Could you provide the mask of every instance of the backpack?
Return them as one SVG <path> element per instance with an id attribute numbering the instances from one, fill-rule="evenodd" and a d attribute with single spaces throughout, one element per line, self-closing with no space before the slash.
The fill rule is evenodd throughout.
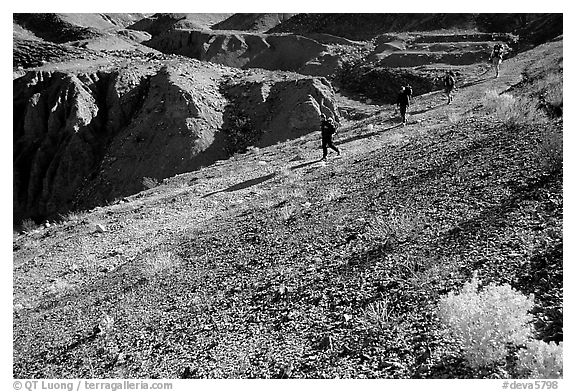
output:
<path id="1" fill-rule="evenodd" d="M 327 118 L 329 119 L 324 120 L 321 125 L 322 127 L 322 131 L 326 130 L 328 134 L 332 135 L 336 133 L 336 126 L 332 118 Z"/>
<path id="2" fill-rule="evenodd" d="M 453 88 L 455 84 L 455 80 L 453 76 L 449 74 L 447 76 L 446 74 L 444 81 L 445 87 L 449 88 Z"/>
<path id="3" fill-rule="evenodd" d="M 408 97 L 412 97 L 413 93 L 412 87 L 410 86 L 406 86 L 405 89 L 406 94 Z"/>
<path id="4" fill-rule="evenodd" d="M 502 58 L 503 56 L 503 49 L 502 45 L 498 44 L 496 45 L 495 46 L 493 52 L 493 56 L 496 57 Z"/>
<path id="5" fill-rule="evenodd" d="M 330 118 L 328 119 L 329 127 L 330 134 L 334 134 L 337 132 L 337 128 L 339 124 L 332 118 Z"/>

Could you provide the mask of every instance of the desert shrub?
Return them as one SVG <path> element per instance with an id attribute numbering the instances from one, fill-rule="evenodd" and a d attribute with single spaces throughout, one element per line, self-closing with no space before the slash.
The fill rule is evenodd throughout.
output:
<path id="1" fill-rule="evenodd" d="M 332 186 L 325 191 L 323 195 L 323 200 L 326 202 L 332 202 L 341 199 L 345 194 L 343 190 L 340 187 L 336 186 Z"/>
<path id="2" fill-rule="evenodd" d="M 451 124 L 457 124 L 461 122 L 464 116 L 462 114 L 455 111 L 446 111 L 446 116 L 448 120 Z"/>
<path id="3" fill-rule="evenodd" d="M 160 275 L 165 271 L 173 267 L 176 263 L 176 259 L 172 252 L 161 250 L 151 255 L 151 256 L 147 261 L 146 266 L 142 269 L 143 274 L 149 277 L 156 277 Z"/>
<path id="4" fill-rule="evenodd" d="M 391 241 L 401 243 L 408 242 L 417 238 L 420 233 L 426 225 L 425 219 L 420 214 L 416 212 L 409 213 L 400 211 L 393 210 L 386 216 L 380 216 L 376 217 L 374 223 L 371 225 L 370 230 L 371 235 L 377 242 L 388 243 Z"/>
<path id="5" fill-rule="evenodd" d="M 255 129 L 249 117 L 240 113 L 232 112 L 227 119 L 227 126 L 223 129 L 227 136 L 227 141 L 226 150 L 230 156 L 236 153 L 243 153 L 247 151 L 249 147 L 254 146 L 260 139 L 263 133 L 262 130 Z"/>
<path id="6" fill-rule="evenodd" d="M 525 97 L 515 97 L 508 93 L 500 94 L 494 90 L 490 90 L 485 93 L 483 100 L 483 104 L 490 112 L 494 112 L 497 118 L 501 120 L 505 124 L 510 127 L 537 122 L 542 119 L 543 114 L 539 109 L 539 103 L 533 99 Z"/>
<path id="7" fill-rule="evenodd" d="M 296 211 L 297 213 L 296 207 L 295 207 L 291 205 L 284 205 L 280 210 L 278 214 L 279 214 L 280 219 L 285 222 L 287 222 L 294 218 L 296 215 Z"/>
<path id="8" fill-rule="evenodd" d="M 554 342 L 547 343 L 539 340 L 532 340 L 527 343 L 525 348 L 518 351 L 518 359 L 516 363 L 519 374 L 524 377 L 529 378 L 545 379 L 556 378 L 561 378 L 563 371 L 563 343 L 557 344 Z"/>
<path id="9" fill-rule="evenodd" d="M 537 159 L 546 170 L 553 173 L 562 169 L 563 161 L 563 133 L 561 128 L 548 129 L 544 128 L 541 135 L 541 142 L 538 147 L 537 154 Z"/>
<path id="10" fill-rule="evenodd" d="M 59 218 L 61 221 L 68 222 L 79 222 L 87 216 L 87 211 L 77 210 L 73 210 L 67 212 L 63 214 L 59 214 Z"/>
<path id="11" fill-rule="evenodd" d="M 37 224 L 31 219 L 24 219 L 21 224 L 22 230 L 26 232 L 29 232 L 34 230 L 37 228 Z"/>
<path id="12" fill-rule="evenodd" d="M 511 288 L 508 284 L 499 286 L 492 284 L 485 287 L 482 291 L 478 291 L 479 280 L 475 274 L 471 281 L 465 284 L 460 294 L 450 293 L 440 299 L 438 315 L 441 321 L 446 324 L 451 332 L 461 343 L 464 350 L 464 357 L 471 367 L 477 368 L 501 361 L 505 358 L 508 352 L 508 344 L 522 344 L 528 341 L 531 331 L 529 323 L 533 317 L 527 312 L 535 305 L 532 297 L 527 297 Z"/>
<path id="13" fill-rule="evenodd" d="M 155 178 L 144 177 L 142 180 L 142 185 L 147 189 L 151 189 L 157 187 L 159 184 L 158 180 L 154 179 Z"/>
<path id="14" fill-rule="evenodd" d="M 363 314 L 363 320 L 369 327 L 381 330 L 385 328 L 393 318 L 388 299 L 383 299 L 370 304 L 364 309 Z"/>
<path id="15" fill-rule="evenodd" d="M 562 72 L 558 71 L 549 73 L 542 78 L 538 78 L 535 84 L 536 93 L 540 98 L 544 107 L 549 115 L 560 117 L 563 113 L 563 76 Z"/>

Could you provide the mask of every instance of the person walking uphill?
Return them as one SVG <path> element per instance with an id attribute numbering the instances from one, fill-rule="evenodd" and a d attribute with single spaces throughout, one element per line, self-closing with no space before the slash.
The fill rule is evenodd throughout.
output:
<path id="1" fill-rule="evenodd" d="M 397 101 L 397 106 L 399 107 L 400 113 L 402 120 L 402 124 L 406 125 L 407 111 L 408 106 L 409 108 L 410 102 L 410 98 L 412 93 L 411 88 L 409 89 L 403 86 L 400 91 Z"/>
<path id="2" fill-rule="evenodd" d="M 495 77 L 498 78 L 499 76 L 499 71 L 501 62 L 502 64 L 504 53 L 504 47 L 501 43 L 497 43 L 494 47 L 490 56 L 489 60 L 492 64 L 492 65 L 495 70 Z"/>
<path id="3" fill-rule="evenodd" d="M 452 94 L 455 88 L 455 76 L 453 71 L 447 71 L 444 77 L 444 90 L 448 100 L 447 104 L 451 103 L 453 99 L 453 95 Z"/>
<path id="4" fill-rule="evenodd" d="M 323 156 L 322 160 L 326 160 L 328 152 L 328 147 L 335 151 L 339 157 L 340 153 L 338 148 L 333 144 L 332 138 L 336 131 L 336 126 L 331 118 L 327 119 L 326 115 L 322 114 L 321 117 L 320 131 L 321 129 L 322 142 Z"/>

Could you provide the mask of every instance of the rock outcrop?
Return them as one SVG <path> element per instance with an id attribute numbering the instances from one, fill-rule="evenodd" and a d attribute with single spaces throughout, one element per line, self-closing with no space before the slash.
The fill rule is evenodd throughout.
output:
<path id="1" fill-rule="evenodd" d="M 224 94 L 231 103 L 224 117 L 224 128 L 230 136 L 229 148 L 242 149 L 248 145 L 265 146 L 281 141 L 297 138 L 312 131 L 319 129 L 320 123 L 319 113 L 323 113 L 329 117 L 338 117 L 338 110 L 334 103 L 335 97 L 330 83 L 324 78 L 307 77 L 295 78 L 290 78 L 286 75 L 276 75 L 272 74 L 264 78 L 256 73 L 243 78 L 240 82 L 230 82 L 223 87 Z M 248 134 L 238 135 L 238 123 L 244 125 Z"/>
<path id="2" fill-rule="evenodd" d="M 236 143 L 237 139 L 248 140 L 244 134 L 250 134 L 251 144 L 263 146 L 316 130 L 320 112 L 336 113 L 331 85 L 324 79 L 286 73 L 273 73 L 265 71 L 245 71 L 197 61 L 176 58 L 159 62 L 143 61 L 96 71 L 61 71 L 49 70 L 28 72 L 14 81 L 14 216 L 16 222 L 24 218 L 45 219 L 78 208 L 84 209 L 144 190 L 144 178 L 159 180 L 210 164 L 246 147 L 245 143 Z M 233 120 L 240 114 L 247 120 L 242 126 Z"/>
<path id="3" fill-rule="evenodd" d="M 235 30 L 257 32 L 264 32 L 287 20 L 295 14 L 289 13 L 237 13 L 211 27 L 214 30 Z"/>
<path id="4" fill-rule="evenodd" d="M 234 15 L 229 13 L 157 13 L 141 19 L 127 27 L 130 29 L 144 31 L 154 36 L 176 28 L 183 28 L 208 30 L 214 25 Z"/>
<path id="5" fill-rule="evenodd" d="M 177 54 L 204 61 L 208 61 L 238 68 L 260 68 L 270 70 L 292 71 L 307 74 L 323 76 L 333 73 L 338 65 L 337 60 L 327 52 L 328 47 L 314 39 L 296 35 L 271 35 L 256 33 L 245 33 L 225 31 L 192 30 L 187 29 L 173 29 L 154 37 L 145 44 L 161 52 L 171 54 Z"/>

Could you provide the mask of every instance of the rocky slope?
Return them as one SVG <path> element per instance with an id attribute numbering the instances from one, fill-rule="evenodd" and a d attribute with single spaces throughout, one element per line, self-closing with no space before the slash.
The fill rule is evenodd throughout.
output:
<path id="1" fill-rule="evenodd" d="M 286 33 L 301 34 L 314 32 L 319 33 L 326 33 L 357 40 L 368 40 L 378 35 L 391 32 L 404 32 L 454 30 L 475 30 L 489 32 L 522 32 L 524 36 L 528 33 L 539 34 L 550 39 L 562 33 L 562 14 L 515 14 L 511 13 L 491 14 L 465 14 L 457 13 L 417 14 L 378 14 L 298 14 L 271 29 L 268 33 Z"/>
<path id="2" fill-rule="evenodd" d="M 110 66 L 92 70 L 76 69 L 61 71 L 49 66 L 28 73 L 14 80 L 14 212 L 16 221 L 26 217 L 42 218 L 53 217 L 72 208 L 86 208 L 140 191 L 144 188 L 142 181 L 145 177 L 157 181 L 213 163 L 247 146 L 243 133 L 251 133 L 250 144 L 265 145 L 300 136 L 315 129 L 318 123 L 321 101 L 332 113 L 336 113 L 332 88 L 326 81 L 292 74 L 270 74 L 263 71 L 245 72 L 186 59 L 135 61 L 132 57 L 129 63 L 118 62 Z M 250 122 L 250 128 L 239 128 L 238 115 Z"/>
<path id="3" fill-rule="evenodd" d="M 563 341 L 563 248 L 562 109 L 562 104 L 563 45 L 560 39 L 504 61 L 500 78 L 478 72 L 470 83 L 460 86 L 450 106 L 439 90 L 416 97 L 410 110 L 408 124 L 402 128 L 392 106 L 381 107 L 359 120 L 345 121 L 335 140 L 344 155 L 320 163 L 319 134 L 313 133 L 282 143 L 248 151 L 198 170 L 166 179 L 162 184 L 110 205 L 70 215 L 67 220 L 14 235 L 13 374 L 15 378 L 483 378 L 521 378 L 512 365 L 517 352 L 511 347 L 507 359 L 478 370 L 467 366 L 460 345 L 437 319 L 438 299 L 466 283 L 475 271 L 484 284 L 508 284 L 525 295 L 534 294 L 534 338 L 546 341 Z M 171 92 L 163 98 L 185 113 L 204 108 L 192 92 L 177 102 L 180 89 L 199 82 L 203 69 L 199 64 L 190 78 L 168 68 L 151 72 L 149 91 L 162 84 Z M 222 69 L 230 78 L 243 78 L 244 87 L 229 85 L 220 95 L 257 100 L 266 93 L 264 74 Z M 95 84 L 79 77 L 70 93 L 89 103 L 91 94 L 79 88 Z M 297 84 L 326 91 L 322 79 L 305 78 Z M 494 107 L 497 98 L 518 103 L 509 113 Z M 71 117 L 88 119 L 98 114 L 70 108 Z M 176 114 L 165 106 L 165 121 L 174 121 Z M 131 108 L 128 89 L 119 107 Z M 207 99 L 217 100 L 216 90 L 206 90 Z M 141 113 L 144 117 L 161 121 L 159 115 Z M 144 77 L 143 71 L 130 80 Z"/>
<path id="4" fill-rule="evenodd" d="M 88 25 L 88 27 L 72 23 L 64 18 L 60 14 L 46 13 L 41 14 L 37 13 L 25 14 L 13 14 L 13 19 L 15 23 L 31 32 L 36 36 L 47 41 L 58 43 L 66 42 L 97 37 L 103 35 L 103 32 L 99 29 Z"/>
<path id="5" fill-rule="evenodd" d="M 127 30 L 122 27 L 136 19 L 142 18 L 143 14 L 67 14 L 40 13 L 36 14 L 13 14 L 13 67 L 17 69 L 36 67 L 51 62 L 63 62 L 73 60 L 101 59 L 107 56 L 113 51 L 154 53 L 154 50 L 139 43 L 150 39 L 150 34 L 133 30 Z"/>
<path id="6" fill-rule="evenodd" d="M 270 35 L 255 33 L 244 33 L 225 31 L 207 31 L 183 29 L 173 29 L 157 36 L 145 43 L 149 46 L 164 53 L 177 54 L 200 60 L 218 63 L 233 67 L 244 68 L 261 68 L 271 70 L 293 71 L 305 74 L 312 61 L 322 61 L 317 68 L 322 70 L 323 75 L 334 72 L 337 61 L 326 53 L 328 47 L 313 39 L 292 35 Z"/>
<path id="7" fill-rule="evenodd" d="M 175 28 L 209 30 L 214 25 L 225 20 L 233 14 L 227 13 L 206 13 L 202 14 L 196 13 L 191 14 L 183 13 L 158 13 L 144 18 L 128 26 L 129 29 L 143 31 L 155 36 Z"/>
<path id="8" fill-rule="evenodd" d="M 476 33 L 391 33 L 379 35 L 372 40 L 373 46 L 371 50 L 361 56 L 354 56 L 343 62 L 336 74 L 336 83 L 350 93 L 360 94 L 377 102 L 394 103 L 401 86 L 409 83 L 413 88 L 415 95 L 420 95 L 443 88 L 442 77 L 447 70 L 453 70 L 458 77 L 458 83 L 466 83 L 475 78 L 476 74 L 489 68 L 488 58 L 495 43 L 503 43 L 507 49 L 506 59 L 515 55 L 517 51 L 513 50 L 517 45 L 518 37 L 508 33 Z"/>
<path id="9" fill-rule="evenodd" d="M 264 32 L 287 20 L 295 14 L 285 13 L 281 14 L 261 13 L 238 13 L 231 16 L 225 20 L 216 24 L 211 27 L 214 30 L 235 30 L 255 32 Z"/>

